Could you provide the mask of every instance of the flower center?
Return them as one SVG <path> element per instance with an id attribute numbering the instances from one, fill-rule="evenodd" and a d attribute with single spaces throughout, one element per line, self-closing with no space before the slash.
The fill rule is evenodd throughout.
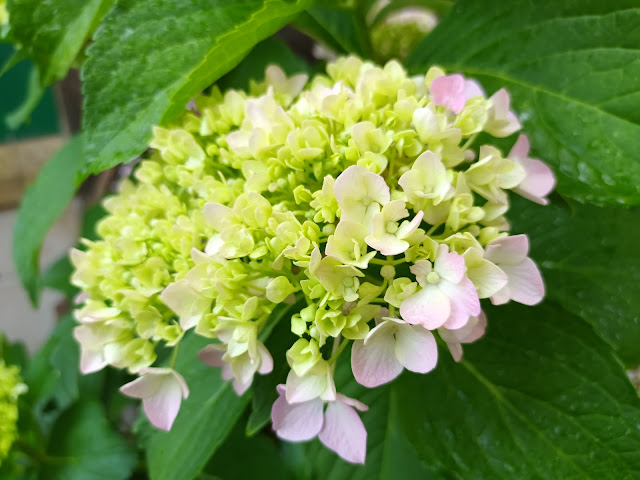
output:
<path id="1" fill-rule="evenodd" d="M 433 271 L 428 274 L 427 275 L 426 279 L 428 283 L 432 284 L 436 284 L 440 281 L 440 277 L 439 276 L 436 272 Z"/>
<path id="2" fill-rule="evenodd" d="M 390 234 L 395 234 L 398 230 L 399 228 L 397 222 L 394 222 L 390 221 L 386 223 L 386 232 Z"/>

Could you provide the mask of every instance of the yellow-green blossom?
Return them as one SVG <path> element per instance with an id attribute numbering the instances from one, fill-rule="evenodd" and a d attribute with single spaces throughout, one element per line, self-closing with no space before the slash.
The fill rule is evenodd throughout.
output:
<path id="1" fill-rule="evenodd" d="M 26 391 L 26 385 L 23 384 L 17 367 L 5 365 L 4 361 L 0 361 L 0 465 L 7 456 L 18 434 L 17 428 L 18 414 L 18 396 Z"/>

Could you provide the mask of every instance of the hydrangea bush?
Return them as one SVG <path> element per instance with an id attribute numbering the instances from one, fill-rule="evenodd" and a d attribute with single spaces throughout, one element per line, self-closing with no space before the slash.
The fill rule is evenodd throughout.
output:
<path id="1" fill-rule="evenodd" d="M 138 378 L 120 389 L 124 394 L 141 399 L 151 424 L 169 431 L 189 388 L 178 371 L 156 365 L 158 345 L 177 350 L 186 331 L 212 339 L 212 344 L 193 354 L 212 367 L 218 367 L 240 396 L 250 387 L 255 374 L 270 374 L 274 360 L 263 342 L 274 309 L 281 303 L 301 305 L 290 319 L 292 332 L 299 337 L 286 353 L 291 370 L 272 409 L 273 428 L 282 439 L 298 441 L 316 437 L 349 462 L 365 462 L 366 432 L 355 410 L 365 411 L 367 406 L 336 391 L 332 372 L 350 343 L 352 374 L 362 386 L 375 387 L 393 380 L 405 369 L 424 374 L 436 367 L 438 355 L 436 335 L 446 343 L 456 361 L 462 357 L 462 345 L 482 337 L 487 324 L 479 299 L 499 305 L 512 300 L 531 306 L 541 301 L 545 293 L 540 271 L 528 256 L 528 236 L 508 234 L 509 195 L 517 194 L 544 205 L 555 181 L 547 164 L 529 157 L 529 141 L 523 133 L 508 154 L 488 144 L 479 145 L 479 133 L 505 138 L 521 129 L 504 88 L 487 98 L 479 83 L 433 66 L 426 74 L 412 77 L 394 60 L 381 68 L 351 55 L 328 64 L 326 75 L 287 77 L 278 66 L 268 66 L 264 83 L 253 85 L 250 93 L 234 90 L 201 95 L 171 128 L 154 128 L 153 152 L 104 204 L 108 214 L 98 225 L 99 241 L 85 241 L 87 251 L 73 250 L 73 284 L 82 289 L 74 334 L 82 349 L 81 368 L 87 374 L 109 365 L 138 374 Z"/>
<path id="2" fill-rule="evenodd" d="M 48 87 L 79 67 L 83 94 L 82 127 L 44 167 L 22 201 L 14 231 L 15 269 L 35 306 L 44 288 L 65 292 L 58 325 L 37 353 L 0 338 L 0 479 L 193 480 L 200 478 L 329 479 L 632 479 L 640 477 L 640 399 L 638 395 L 640 324 L 639 188 L 640 98 L 637 94 L 640 7 L 626 0 L 499 1 L 495 0 L 86 0 L 0 0 L 0 38 L 16 49 L 0 75 L 19 63 L 30 70 L 26 96 L 6 120 L 13 126 L 25 121 Z M 73 198 L 85 207 L 81 239 L 71 252 L 41 271 L 38 258 L 47 231 Z"/>

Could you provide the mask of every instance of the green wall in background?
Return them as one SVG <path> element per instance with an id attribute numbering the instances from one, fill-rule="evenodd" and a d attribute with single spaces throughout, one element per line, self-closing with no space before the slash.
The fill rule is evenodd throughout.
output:
<path id="1" fill-rule="evenodd" d="M 11 112 L 21 105 L 25 98 L 31 66 L 30 61 L 24 60 L 15 66 L 0 78 L 0 142 L 7 142 L 15 140 L 58 133 L 60 129 L 60 122 L 54 95 L 51 87 L 46 90 L 40 102 L 31 115 L 31 121 L 15 131 L 10 130 L 6 125 L 4 119 Z M 11 56 L 13 52 L 13 46 L 6 44 L 0 44 L 0 64 L 4 64 Z"/>

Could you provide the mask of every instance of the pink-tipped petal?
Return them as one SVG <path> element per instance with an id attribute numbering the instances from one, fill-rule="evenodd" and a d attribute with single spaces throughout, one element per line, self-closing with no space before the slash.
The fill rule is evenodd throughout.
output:
<path id="1" fill-rule="evenodd" d="M 400 364 L 409 370 L 418 373 L 426 373 L 432 370 L 437 364 L 438 350 L 436 341 L 432 333 L 421 326 L 404 324 L 397 329 L 396 335 L 395 354 Z"/>
<path id="2" fill-rule="evenodd" d="M 238 396 L 241 396 L 248 390 L 252 383 L 252 380 L 244 383 L 235 379 L 232 381 L 232 385 L 234 389 L 234 390 Z"/>
<path id="3" fill-rule="evenodd" d="M 442 292 L 439 288 L 433 285 L 428 285 L 404 300 L 400 307 L 400 312 L 403 319 L 407 322 L 413 324 L 420 324 L 430 330 L 438 328 L 444 324 L 449 318 L 451 311 L 451 305 L 448 296 Z"/>
<path id="4" fill-rule="evenodd" d="M 464 86 L 465 96 L 467 100 L 478 97 L 485 97 L 485 92 L 477 81 L 470 79 L 465 79 Z"/>
<path id="5" fill-rule="evenodd" d="M 100 370 L 105 367 L 107 363 L 101 351 L 97 352 L 84 349 L 81 345 L 80 368 L 81 374 L 88 374 L 96 372 Z"/>
<path id="6" fill-rule="evenodd" d="M 501 267 L 509 277 L 509 281 L 508 285 L 510 298 L 515 301 L 527 305 L 534 305 L 538 303 L 543 299 L 545 292 L 544 285 L 541 274 L 535 263 L 530 258 L 526 258 L 521 264 L 513 266 L 505 266 Z"/>
<path id="7" fill-rule="evenodd" d="M 305 441 L 312 439 L 319 433 L 323 425 L 323 407 L 324 403 L 321 399 L 316 399 L 306 402 L 293 404 L 289 404 L 286 400 L 285 395 L 282 393 L 272 406 L 271 416 L 273 428 L 277 436 L 285 440 L 296 442 Z"/>
<path id="8" fill-rule="evenodd" d="M 270 353 L 266 347 L 260 341 L 257 345 L 258 352 L 260 356 L 260 366 L 258 369 L 258 373 L 262 374 L 266 374 L 270 373 L 273 369 L 273 359 Z"/>
<path id="9" fill-rule="evenodd" d="M 459 74 L 454 74 L 436 77 L 430 84 L 429 89 L 433 103 L 437 105 L 446 107 L 457 115 L 463 109 L 467 99 L 465 93 L 465 80 L 463 76 Z"/>
<path id="10" fill-rule="evenodd" d="M 145 413 L 152 425 L 162 430 L 169 431 L 179 411 L 182 398 L 182 391 L 179 384 L 174 382 L 170 382 L 163 385 L 161 389 L 154 395 L 143 399 L 143 406 Z"/>
<path id="11" fill-rule="evenodd" d="M 206 346 L 198 352 L 197 357 L 206 364 L 212 367 L 222 367 L 227 364 L 222 359 L 222 358 L 227 348 L 222 344 L 212 344 Z"/>
<path id="12" fill-rule="evenodd" d="M 479 315 L 481 310 L 480 303 L 477 292 L 473 284 L 468 278 L 464 278 L 459 284 L 454 284 L 444 281 L 439 284 L 442 291 L 449 297 L 451 305 L 451 311 L 449 319 L 442 325 L 446 328 L 451 329 L 457 329 L 462 327 L 468 322 L 469 317 Z"/>
<path id="13" fill-rule="evenodd" d="M 502 268 L 503 265 L 517 265 L 527 256 L 529 249 L 529 241 L 526 235 L 522 234 L 495 239 L 488 244 L 485 250 L 485 257 L 486 259 Z"/>
<path id="14" fill-rule="evenodd" d="M 440 245 L 434 265 L 434 270 L 441 277 L 450 282 L 457 284 L 462 280 L 465 272 L 465 262 L 462 256 L 455 252 L 449 252 L 447 245 Z"/>
<path id="15" fill-rule="evenodd" d="M 395 351 L 394 328 L 384 328 L 383 330 L 379 330 L 367 338 L 366 343 L 361 340 L 355 341 L 352 348 L 351 359 L 352 371 L 357 382 L 367 387 L 372 388 L 389 382 L 394 379 L 402 372 L 403 368 L 396 358 Z M 389 323 L 384 323 L 375 328 L 391 324 Z"/>
<path id="16" fill-rule="evenodd" d="M 509 153 L 508 158 L 520 162 L 526 160 L 528 156 L 530 148 L 530 143 L 527 136 L 523 134 L 520 134 L 516 142 Z"/>
<path id="17" fill-rule="evenodd" d="M 363 412 L 368 411 L 368 406 L 356 399 L 348 397 L 340 393 L 336 393 L 336 400 L 340 401 L 350 406 L 354 407 L 358 410 Z"/>
<path id="18" fill-rule="evenodd" d="M 529 158 L 523 164 L 527 175 L 523 181 L 513 190 L 529 200 L 542 205 L 547 205 L 548 201 L 545 197 L 552 191 L 555 186 L 555 177 L 552 171 L 548 165 L 540 160 Z"/>
<path id="19" fill-rule="evenodd" d="M 141 399 L 156 394 L 160 389 L 163 383 L 160 375 L 144 375 L 120 387 L 120 392 L 129 397 Z"/>
<path id="20" fill-rule="evenodd" d="M 352 463 L 360 464 L 364 464 L 366 455 L 366 444 L 367 432 L 359 416 L 352 407 L 340 401 L 335 401 L 328 404 L 325 414 L 324 425 L 318 436 L 319 440 L 328 448 L 336 453 L 345 460 Z"/>

